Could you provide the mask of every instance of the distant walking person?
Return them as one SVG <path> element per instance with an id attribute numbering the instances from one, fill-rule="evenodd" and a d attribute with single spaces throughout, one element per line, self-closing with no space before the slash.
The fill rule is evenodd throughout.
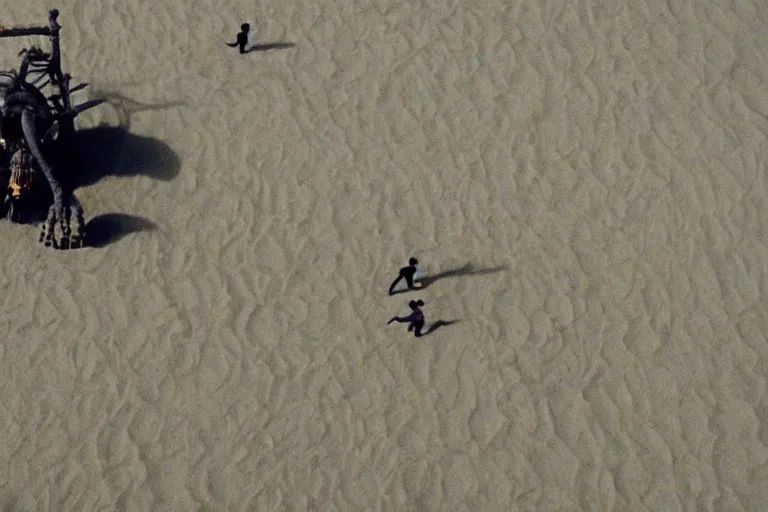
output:
<path id="1" fill-rule="evenodd" d="M 424 328 L 425 322 L 424 314 L 420 308 L 425 303 L 421 300 L 416 301 L 412 300 L 409 302 L 409 306 L 412 310 L 412 313 L 406 317 L 394 317 L 388 321 L 387 325 L 391 324 L 392 322 L 409 323 L 408 331 L 414 331 L 415 336 L 418 337 L 422 336 L 422 329 Z"/>
<path id="2" fill-rule="evenodd" d="M 409 258 L 409 265 L 400 269 L 398 277 L 394 280 L 389 289 L 389 295 L 393 295 L 394 287 L 403 279 L 405 279 L 409 290 L 419 289 L 414 286 L 414 277 L 419 268 L 417 268 L 419 261 L 414 257 Z"/>
<path id="3" fill-rule="evenodd" d="M 228 46 L 233 48 L 239 46 L 239 52 L 242 54 L 247 53 L 246 47 L 249 43 L 249 37 L 250 25 L 247 23 L 243 23 L 241 26 L 241 32 L 237 33 L 236 42 L 232 43 L 224 43 Z"/>

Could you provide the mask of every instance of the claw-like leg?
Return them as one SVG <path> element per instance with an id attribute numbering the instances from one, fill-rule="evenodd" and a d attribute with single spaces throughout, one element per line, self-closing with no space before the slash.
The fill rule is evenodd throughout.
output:
<path id="1" fill-rule="evenodd" d="M 45 246 L 50 247 L 56 247 L 57 245 L 54 237 L 56 216 L 56 205 L 52 204 L 49 209 L 46 220 L 43 224 L 40 237 L 40 242 L 44 242 Z"/>
<path id="2" fill-rule="evenodd" d="M 37 161 L 41 170 L 46 177 L 53 193 L 54 202 L 49 209 L 47 218 L 43 226 L 40 239 L 47 245 L 56 248 L 67 249 L 81 246 L 84 230 L 84 220 L 82 208 L 78 200 L 71 191 L 65 191 L 54 174 L 52 169 L 45 159 L 40 146 L 35 123 L 35 111 L 31 108 L 26 108 L 22 114 L 22 127 L 27 144 L 32 154 Z M 72 209 L 75 209 L 75 238 L 71 239 L 71 219 Z M 58 222 L 62 234 L 57 238 L 55 230 Z"/>
<path id="3" fill-rule="evenodd" d="M 81 248 L 85 243 L 86 232 L 85 231 L 85 224 L 84 211 L 80 202 L 73 194 L 72 197 L 72 208 L 74 209 L 75 217 L 75 232 L 72 236 L 70 246 L 72 248 Z"/>

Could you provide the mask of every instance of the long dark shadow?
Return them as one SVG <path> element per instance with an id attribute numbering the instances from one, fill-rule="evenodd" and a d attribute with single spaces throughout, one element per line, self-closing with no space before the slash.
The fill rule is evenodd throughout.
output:
<path id="1" fill-rule="evenodd" d="M 142 112 L 163 110 L 187 104 L 181 101 L 167 101 L 156 103 L 145 103 L 133 99 L 114 91 L 109 91 L 102 89 L 95 88 L 89 91 L 89 95 L 91 99 L 103 99 L 106 105 L 110 106 L 115 112 L 118 118 L 118 125 L 126 130 L 130 129 L 131 123 L 131 117 L 135 114 Z"/>
<path id="2" fill-rule="evenodd" d="M 117 213 L 111 213 L 94 217 L 87 224 L 85 229 L 86 233 L 86 245 L 92 247 L 100 248 L 115 242 L 129 234 L 144 231 L 152 231 L 156 229 L 156 225 L 149 220 L 143 217 L 133 215 Z"/>
<path id="3" fill-rule="evenodd" d="M 427 288 L 429 286 L 439 280 L 451 277 L 470 276 L 484 275 L 499 272 L 507 269 L 507 265 L 495 267 L 475 269 L 471 263 L 467 263 L 466 265 L 428 276 L 424 276 L 417 282 L 421 283 L 421 289 Z"/>
<path id="4" fill-rule="evenodd" d="M 452 325 L 460 321 L 458 320 L 454 320 L 448 321 L 438 320 L 431 325 L 428 330 L 422 333 L 422 337 L 431 333 L 442 327 Z"/>
<path id="5" fill-rule="evenodd" d="M 276 49 L 285 49 L 295 47 L 295 43 L 287 42 L 277 42 L 273 43 L 267 43 L 253 46 L 244 52 L 249 53 L 255 51 L 266 51 Z"/>

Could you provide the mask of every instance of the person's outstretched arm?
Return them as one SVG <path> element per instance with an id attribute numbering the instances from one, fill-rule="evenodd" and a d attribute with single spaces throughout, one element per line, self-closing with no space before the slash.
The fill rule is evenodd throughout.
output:
<path id="1" fill-rule="evenodd" d="M 410 315 L 406 317 L 393 317 L 388 323 L 388 325 L 394 321 L 401 322 L 399 323 L 411 322 L 417 319 L 418 315 L 418 314 L 414 312 Z"/>

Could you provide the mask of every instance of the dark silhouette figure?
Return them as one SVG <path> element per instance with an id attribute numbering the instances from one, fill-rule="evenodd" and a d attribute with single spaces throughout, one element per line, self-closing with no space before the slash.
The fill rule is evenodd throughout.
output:
<path id="1" fill-rule="evenodd" d="M 389 289 L 389 295 L 393 295 L 395 286 L 404 278 L 406 282 L 409 290 L 419 289 L 414 286 L 414 276 L 418 269 L 418 260 L 414 257 L 409 258 L 409 265 L 400 269 L 398 277 L 393 281 Z"/>
<path id="2" fill-rule="evenodd" d="M 394 317 L 388 321 L 387 325 L 391 324 L 392 322 L 409 323 L 408 331 L 414 331 L 415 336 L 419 337 L 423 335 L 421 331 L 423 329 L 425 322 L 424 315 L 420 308 L 425 303 L 421 300 L 416 301 L 412 300 L 409 302 L 409 306 L 412 310 L 412 313 L 406 317 Z"/>
<path id="3" fill-rule="evenodd" d="M 507 266 L 502 266 L 490 268 L 475 269 L 473 265 L 468 262 L 466 265 L 429 276 L 423 276 L 419 281 L 422 289 L 426 288 L 438 280 L 450 277 L 482 275 L 494 273 L 504 270 L 506 270 Z"/>
<path id="4" fill-rule="evenodd" d="M 251 26 L 247 23 L 243 23 L 241 26 L 241 32 L 238 33 L 236 37 L 236 42 L 232 43 L 224 43 L 228 46 L 233 48 L 239 46 L 239 53 L 243 54 L 247 53 L 246 48 L 247 43 L 248 45 L 248 34 Z"/>

